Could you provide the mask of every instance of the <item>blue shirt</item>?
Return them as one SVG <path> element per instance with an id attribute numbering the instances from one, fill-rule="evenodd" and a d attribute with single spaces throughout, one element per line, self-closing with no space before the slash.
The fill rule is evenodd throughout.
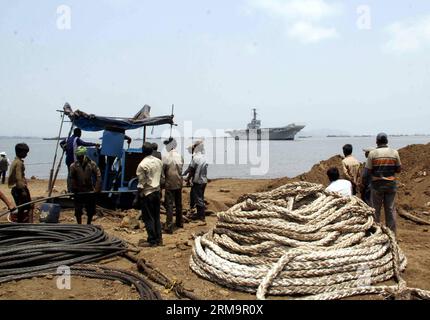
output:
<path id="1" fill-rule="evenodd" d="M 75 153 L 76 149 L 80 146 L 89 147 L 97 146 L 96 145 L 95 143 L 89 143 L 82 140 L 78 137 L 77 137 L 73 135 L 66 140 L 62 140 L 61 145 L 66 152 L 66 164 L 69 168 L 71 164 L 72 164 L 77 160 L 76 157 Z"/>

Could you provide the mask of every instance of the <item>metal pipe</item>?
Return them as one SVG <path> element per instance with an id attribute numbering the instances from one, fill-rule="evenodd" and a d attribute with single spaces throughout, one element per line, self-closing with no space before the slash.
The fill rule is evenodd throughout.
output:
<path id="1" fill-rule="evenodd" d="M 98 193 L 94 192 L 71 193 L 50 197 L 34 200 L 30 202 L 17 206 L 15 209 L 6 211 L 2 213 L 0 213 L 0 217 L 2 217 L 20 208 L 35 204 L 37 203 L 44 202 L 55 199 L 65 198 L 72 197 L 78 195 L 102 194 L 124 194 L 135 193 L 138 191 L 136 190 L 134 191 L 103 191 Z"/>

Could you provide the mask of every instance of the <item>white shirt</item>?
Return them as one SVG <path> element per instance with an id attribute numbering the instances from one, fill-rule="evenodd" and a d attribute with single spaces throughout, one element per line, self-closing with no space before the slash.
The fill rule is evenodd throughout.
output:
<path id="1" fill-rule="evenodd" d="M 165 186 L 166 190 L 177 190 L 182 188 L 183 181 L 182 174 L 183 167 L 184 161 L 182 156 L 174 149 L 162 156 L 163 167 L 163 171 L 165 176 Z"/>
<path id="2" fill-rule="evenodd" d="M 143 190 L 144 195 L 147 196 L 152 193 L 160 190 L 160 184 L 162 173 L 162 161 L 155 157 L 151 155 L 146 157 L 145 157 L 139 165 L 136 172 L 139 181 L 138 188 Z"/>
<path id="3" fill-rule="evenodd" d="M 343 196 L 348 197 L 352 196 L 352 184 L 349 180 L 340 179 L 339 180 L 332 182 L 326 189 L 326 191 L 331 192 L 335 192 L 340 194 Z"/>
<path id="4" fill-rule="evenodd" d="M 208 182 L 207 173 L 208 165 L 205 158 L 204 154 L 200 152 L 196 152 L 193 156 L 193 158 L 191 162 L 190 167 L 194 169 L 195 171 L 193 182 L 193 183 L 200 184 L 207 184 Z"/>

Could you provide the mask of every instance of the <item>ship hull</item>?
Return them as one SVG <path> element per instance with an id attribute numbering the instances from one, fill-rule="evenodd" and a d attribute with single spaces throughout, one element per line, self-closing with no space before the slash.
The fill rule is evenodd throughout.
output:
<path id="1" fill-rule="evenodd" d="M 290 126 L 278 128 L 258 129 L 241 130 L 237 130 L 227 131 L 229 135 L 237 140 L 285 140 L 289 141 L 294 140 L 297 133 L 301 131 L 305 126 L 290 125 Z"/>

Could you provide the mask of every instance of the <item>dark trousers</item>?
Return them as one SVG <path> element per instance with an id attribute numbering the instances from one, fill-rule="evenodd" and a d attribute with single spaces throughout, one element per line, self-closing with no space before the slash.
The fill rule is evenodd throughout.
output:
<path id="1" fill-rule="evenodd" d="M 371 198 L 372 206 L 375 210 L 375 221 L 379 223 L 380 219 L 382 206 L 384 206 L 385 218 L 386 223 L 387 227 L 391 229 L 396 234 L 396 214 L 395 203 L 396 191 L 394 190 L 389 191 L 381 190 L 375 190 L 373 187 L 371 190 Z"/>
<path id="2" fill-rule="evenodd" d="M 160 217 L 160 192 L 154 192 L 150 194 L 141 198 L 142 212 L 142 218 L 145 224 L 145 228 L 147 232 L 148 236 L 147 241 L 151 244 L 158 244 L 162 243 L 162 235 Z"/>
<path id="3" fill-rule="evenodd" d="M 196 206 L 197 208 L 197 216 L 202 220 L 206 219 L 205 218 L 205 202 L 204 197 L 205 191 L 207 184 L 198 184 L 194 183 L 191 189 L 191 194 L 192 204 Z"/>
<path id="4" fill-rule="evenodd" d="M 93 216 L 95 215 L 96 211 L 96 195 L 94 194 L 91 194 L 87 195 L 75 195 L 75 215 L 78 224 L 82 224 L 82 217 L 84 208 L 86 210 L 87 218 L 87 224 L 91 224 Z"/>
<path id="5" fill-rule="evenodd" d="M 71 187 L 72 183 L 71 182 L 70 167 L 70 165 L 67 165 L 67 167 L 68 173 L 66 183 L 67 181 L 67 192 L 70 193 L 72 192 Z"/>
<path id="6" fill-rule="evenodd" d="M 17 214 L 11 214 L 12 221 L 19 223 L 33 223 L 33 205 L 29 205 L 18 209 Z M 31 196 L 29 191 L 27 187 L 21 188 L 13 187 L 11 191 L 13 197 L 16 205 L 17 206 L 31 202 Z"/>
<path id="7" fill-rule="evenodd" d="M 173 229 L 173 204 L 175 204 L 176 220 L 176 226 L 180 228 L 183 224 L 182 217 L 182 189 L 179 189 L 175 190 L 166 190 L 165 193 L 165 204 L 167 217 L 166 222 L 166 228 L 172 231 Z"/>
<path id="8" fill-rule="evenodd" d="M 371 190 L 370 186 L 366 186 L 368 187 L 363 188 L 361 192 L 361 198 L 367 205 L 372 206 L 371 199 Z"/>
<path id="9" fill-rule="evenodd" d="M 0 171 L 1 183 L 4 184 L 5 184 L 6 176 L 7 171 Z"/>

